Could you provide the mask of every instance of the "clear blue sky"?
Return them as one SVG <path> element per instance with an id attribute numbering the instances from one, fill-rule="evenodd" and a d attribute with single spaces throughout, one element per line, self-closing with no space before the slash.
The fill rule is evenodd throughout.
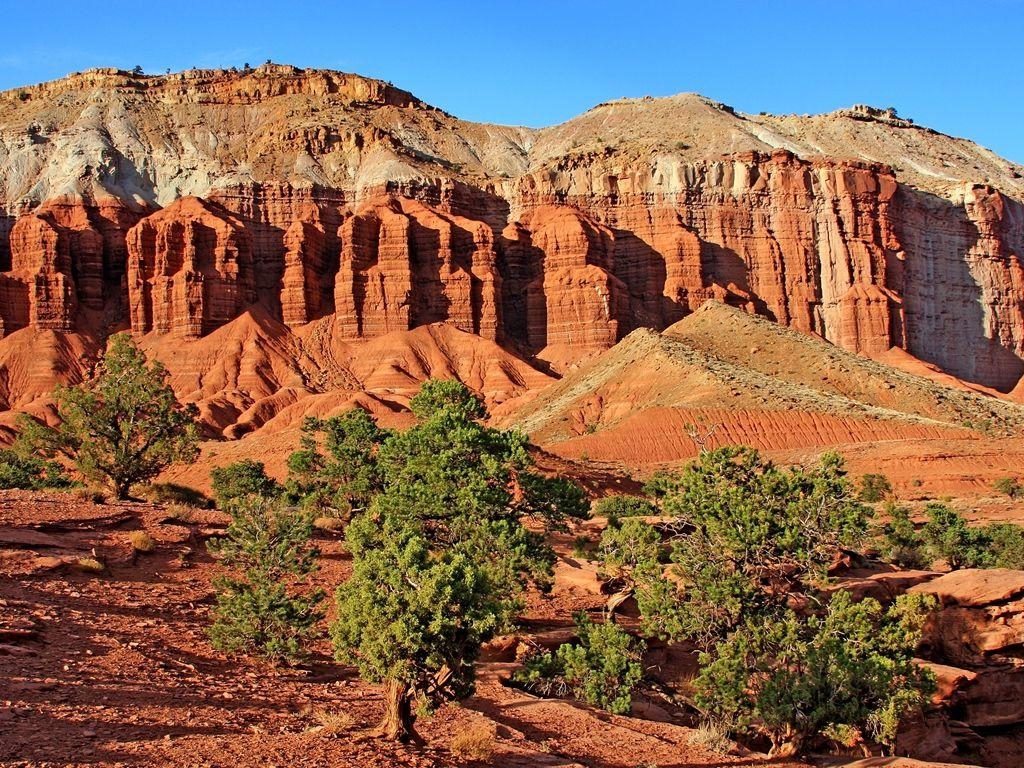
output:
<path id="1" fill-rule="evenodd" d="M 746 112 L 815 113 L 860 103 L 897 108 L 900 114 L 949 134 L 968 137 L 1015 161 L 1024 163 L 1024 0 L 772 0 L 686 2 L 539 0 L 506 3 L 396 0 L 349 2 L 193 0 L 152 3 L 123 0 L 23 2 L 4 0 L 0 12 L 0 89 L 46 80 L 93 66 L 144 67 L 148 72 L 275 62 L 338 69 L 386 79 L 465 119 L 537 126 L 556 124 L 610 98 L 696 91 Z"/>

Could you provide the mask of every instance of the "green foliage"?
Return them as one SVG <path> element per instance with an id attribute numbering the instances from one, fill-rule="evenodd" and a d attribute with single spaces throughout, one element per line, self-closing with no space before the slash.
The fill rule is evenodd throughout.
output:
<path id="1" fill-rule="evenodd" d="M 868 502 L 878 502 L 884 500 L 892 491 L 892 486 L 888 478 L 884 474 L 869 473 L 862 476 L 858 488 L 858 497 L 861 501 Z"/>
<path id="2" fill-rule="evenodd" d="M 595 514 L 609 518 L 622 518 L 638 516 L 654 516 L 660 514 L 659 508 L 646 498 L 628 495 L 616 495 L 602 498 L 596 504 L 594 510 Z"/>
<path id="3" fill-rule="evenodd" d="M 987 556 L 984 567 L 1024 570 L 1024 527 L 1011 523 L 989 523 L 982 530 L 987 540 Z"/>
<path id="4" fill-rule="evenodd" d="M 661 576 L 662 567 L 659 561 L 662 549 L 662 537 L 652 526 L 637 518 L 628 518 L 614 525 L 610 524 L 602 533 L 598 553 L 601 564 L 600 572 L 603 577 L 620 580 L 635 588 Z"/>
<path id="5" fill-rule="evenodd" d="M 640 661 L 646 645 L 612 622 L 594 623 L 584 614 L 577 614 L 576 621 L 579 642 L 563 644 L 553 654 L 549 652 L 531 657 L 512 678 L 525 688 L 547 695 L 569 693 L 575 698 L 616 714 L 627 714 L 631 711 L 632 693 L 642 678 L 643 672 Z"/>
<path id="6" fill-rule="evenodd" d="M 567 481 L 546 479 L 533 472 L 525 434 L 496 430 L 479 423 L 486 414 L 478 400 L 457 382 L 428 381 L 411 402 L 419 423 L 404 432 L 384 433 L 360 428 L 360 452 L 345 469 L 350 489 L 352 477 L 367 478 L 365 508 L 357 507 L 346 532 L 346 543 L 353 556 L 353 577 L 337 591 L 338 617 L 331 631 L 338 656 L 356 663 L 366 680 L 386 683 L 388 710 L 383 732 L 394 738 L 414 737 L 412 704 L 427 708 L 465 694 L 472 686 L 472 664 L 481 643 L 509 624 L 521 608 L 523 589 L 531 582 L 542 588 L 549 586 L 553 554 L 543 541 L 542 530 L 586 513 L 584 493 Z M 318 483 L 326 464 L 308 463 L 308 477 Z M 521 519 L 532 518 L 540 531 L 530 531 Z"/>
<path id="7" fill-rule="evenodd" d="M 66 475 L 58 462 L 46 460 L 34 455 L 24 455 L 14 450 L 0 450 L 0 489 L 25 489 L 30 490 L 70 488 L 74 484 Z"/>
<path id="8" fill-rule="evenodd" d="M 551 528 L 561 530 L 565 528 L 564 522 L 567 518 L 576 520 L 587 519 L 590 515 L 590 504 L 584 490 L 570 480 L 559 477 L 547 477 L 531 472 L 518 472 L 516 479 L 521 496 L 516 508 L 519 514 L 542 521 Z"/>
<path id="9" fill-rule="evenodd" d="M 909 512 L 903 508 L 890 509 L 890 521 L 883 527 L 880 548 L 883 557 L 904 567 L 930 567 L 937 561 L 943 561 L 950 569 L 973 568 L 997 568 L 1024 569 L 1024 527 L 1010 523 L 992 523 L 971 528 L 963 516 L 943 504 L 933 503 L 926 506 L 927 521 L 919 531 L 909 519 Z"/>
<path id="10" fill-rule="evenodd" d="M 328 419 L 307 418 L 303 423 L 300 449 L 288 458 L 289 475 L 286 489 L 290 497 L 337 517 L 346 518 L 353 513 L 366 509 L 374 495 L 381 490 L 382 482 L 376 459 L 380 446 L 391 433 L 377 426 L 370 414 L 361 408 L 355 408 L 342 415 Z"/>
<path id="11" fill-rule="evenodd" d="M 942 504 L 933 503 L 926 506 L 928 520 L 923 528 L 921 537 L 924 556 L 927 561 L 944 560 L 952 570 L 967 567 L 976 567 L 981 558 L 981 554 L 978 550 L 981 543 L 976 531 L 969 528 L 966 520 L 957 512 Z"/>
<path id="12" fill-rule="evenodd" d="M 397 683 L 407 704 L 414 701 L 430 707 L 447 699 L 464 697 L 472 691 L 473 665 L 482 643 L 491 638 L 510 616 L 509 605 L 501 600 L 485 566 L 465 552 L 449 549 L 433 549 L 422 532 L 393 516 L 379 522 L 362 515 L 349 526 L 348 537 L 354 555 L 353 576 L 337 589 L 337 617 L 330 630 L 339 659 L 356 665 L 365 681 Z"/>
<path id="13" fill-rule="evenodd" d="M 452 380 L 431 379 L 423 383 L 418 393 L 410 400 L 410 408 L 415 416 L 422 421 L 427 420 L 437 413 L 443 411 L 467 421 L 479 420 L 485 418 L 487 414 L 483 403 L 458 381 Z"/>
<path id="14" fill-rule="evenodd" d="M 908 509 L 890 504 L 886 509 L 889 519 L 881 528 L 880 554 L 883 558 L 906 568 L 922 568 L 927 566 L 922 548 L 921 536 L 912 520 Z"/>
<path id="15" fill-rule="evenodd" d="M 273 661 L 293 661 L 303 656 L 305 644 L 317 634 L 317 624 L 323 616 L 316 608 L 325 595 L 319 590 L 299 592 L 293 582 L 315 570 L 318 553 L 311 543 L 312 523 L 309 515 L 270 501 L 250 496 L 238 499 L 231 507 L 232 520 L 224 537 L 211 540 L 209 548 L 221 558 L 223 564 L 234 569 L 237 575 L 219 577 L 213 582 L 218 594 L 214 611 L 215 621 L 209 631 L 214 646 L 229 653 L 255 654 Z"/>
<path id="16" fill-rule="evenodd" d="M 828 568 L 841 549 L 858 545 L 866 536 L 870 510 L 852 498 L 851 488 L 837 454 L 823 454 L 818 466 L 808 470 L 802 468 L 778 469 L 751 448 L 725 447 L 703 453 L 698 461 L 690 465 L 666 492 L 662 508 L 677 519 L 671 559 L 682 589 L 662 580 L 649 584 L 644 622 L 647 633 L 674 639 L 690 638 L 709 646 L 753 612 L 774 610 L 785 603 L 788 593 L 803 591 L 826 579 Z"/>
<path id="17" fill-rule="evenodd" d="M 281 489 L 277 482 L 266 475 L 264 463 L 249 459 L 245 459 L 226 466 L 213 468 L 211 472 L 211 483 L 214 496 L 218 506 L 222 509 L 226 509 L 234 502 L 252 497 L 269 499 L 278 495 Z"/>
<path id="18" fill-rule="evenodd" d="M 934 607 L 934 597 L 902 595 L 887 611 L 871 598 L 855 603 L 849 593 L 838 591 L 822 615 L 801 616 L 789 610 L 775 617 L 760 616 L 745 622 L 715 649 L 715 653 L 701 655 L 702 670 L 696 681 L 697 703 L 708 716 L 726 721 L 738 732 L 756 731 L 770 738 L 774 748 L 803 749 L 807 740 L 820 734 L 847 737 L 852 728 L 884 744 L 893 744 L 900 719 L 912 710 L 923 707 L 935 686 L 932 674 L 912 662 L 928 612 Z"/>
<path id="19" fill-rule="evenodd" d="M 198 436 L 195 423 L 195 405 L 180 406 L 167 382 L 167 371 L 157 362 L 147 365 L 145 355 L 125 332 L 110 337 L 106 353 L 89 378 L 77 387 L 58 387 L 55 392 L 60 426 L 53 428 L 25 416 L 20 419 L 19 453 L 29 452 L 46 459 L 61 455 L 70 460 L 87 480 L 109 482 L 117 498 L 126 498 L 132 484 L 153 478 L 175 461 L 192 461 L 198 454 Z"/>
<path id="20" fill-rule="evenodd" d="M 1003 477 L 998 479 L 993 483 L 993 487 L 999 492 L 1004 494 L 1014 499 L 1024 496 L 1024 486 L 1015 477 Z"/>

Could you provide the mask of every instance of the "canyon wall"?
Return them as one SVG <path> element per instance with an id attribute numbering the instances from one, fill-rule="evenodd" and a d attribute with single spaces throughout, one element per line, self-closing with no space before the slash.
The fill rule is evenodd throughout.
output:
<path id="1" fill-rule="evenodd" d="M 118 329 L 195 338 L 209 334 L 255 305 L 292 329 L 332 317 L 336 339 L 369 338 L 441 321 L 487 338 L 557 372 L 609 347 L 637 327 L 665 328 L 713 298 L 869 356 L 899 347 L 962 378 L 1010 392 L 1024 373 L 1024 170 L 972 144 L 909 124 L 840 113 L 812 118 L 745 116 L 696 95 L 605 103 L 563 125 L 537 130 L 463 122 L 386 83 L 341 73 L 269 64 L 240 72 L 200 70 L 155 77 L 99 69 L 0 96 L 0 332 L 9 336 L 24 328 L 83 333 L 96 340 Z M 890 159 L 888 164 L 837 158 L 837 147 Z M 919 154 L 905 157 L 908 135 Z"/>
<path id="2" fill-rule="evenodd" d="M 207 334 L 257 302 L 292 327 L 334 314 L 343 338 L 363 338 L 443 321 L 562 367 L 609 347 L 636 327 L 665 328 L 713 297 L 866 355 L 900 347 L 961 377 L 1009 391 L 1024 373 L 1024 273 L 1019 255 L 1024 238 L 1024 208 L 988 186 L 966 186 L 961 206 L 899 185 L 885 167 L 849 162 L 805 162 L 784 151 L 671 166 L 642 165 L 614 177 L 584 165 L 553 174 L 526 175 L 501 190 L 458 187 L 381 188 L 357 201 L 338 190 L 250 184 L 218 191 L 207 200 L 185 198 L 146 216 L 113 202 L 53 201 L 17 218 L 9 230 L 9 255 L 0 278 L 0 313 L 6 334 L 26 326 L 64 331 L 126 326 L 139 333 L 172 333 L 192 338 Z M 661 185 L 678 191 L 651 195 Z"/>

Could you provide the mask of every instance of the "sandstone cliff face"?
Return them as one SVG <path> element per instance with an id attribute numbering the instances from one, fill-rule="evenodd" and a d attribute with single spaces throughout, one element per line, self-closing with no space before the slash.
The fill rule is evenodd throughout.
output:
<path id="1" fill-rule="evenodd" d="M 127 284 L 132 329 L 141 332 L 175 333 L 186 338 L 197 338 L 225 324 L 236 317 L 255 300 L 251 236 L 240 219 L 213 205 L 194 198 L 183 198 L 171 206 L 143 220 L 127 233 L 128 264 Z"/>
<path id="2" fill-rule="evenodd" d="M 714 298 L 869 356 L 899 347 L 960 377 L 1010 392 L 1024 375 L 1024 186 L 1019 171 L 970 144 L 867 112 L 804 119 L 744 116 L 695 96 L 604 104 L 571 122 L 540 132 L 460 122 L 385 83 L 352 75 L 271 65 L 247 72 L 196 71 L 155 78 L 102 69 L 26 90 L 26 98 L 0 94 L 0 111 L 9 116 L 0 146 L 0 313 L 6 334 L 25 326 L 65 331 L 82 326 L 99 335 L 120 327 L 194 337 L 208 334 L 257 303 L 273 318 L 294 328 L 332 316 L 343 338 L 369 338 L 440 321 L 493 340 L 562 370 L 610 346 L 637 327 L 665 328 Z M 910 144 L 918 148 L 909 172 L 872 162 L 822 157 L 820 148 L 841 148 L 903 162 Z M 967 161 L 949 165 L 952 150 Z M 999 183 L 977 184 L 975 173 Z"/>

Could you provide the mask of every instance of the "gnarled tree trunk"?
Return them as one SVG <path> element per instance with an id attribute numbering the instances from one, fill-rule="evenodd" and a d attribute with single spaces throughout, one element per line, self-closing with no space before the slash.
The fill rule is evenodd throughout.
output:
<path id="1" fill-rule="evenodd" d="M 411 705 L 411 692 L 408 686 L 403 683 L 395 681 L 386 681 L 384 695 L 385 712 L 376 733 L 382 738 L 405 743 L 411 741 L 423 743 L 414 728 L 414 717 Z"/>

